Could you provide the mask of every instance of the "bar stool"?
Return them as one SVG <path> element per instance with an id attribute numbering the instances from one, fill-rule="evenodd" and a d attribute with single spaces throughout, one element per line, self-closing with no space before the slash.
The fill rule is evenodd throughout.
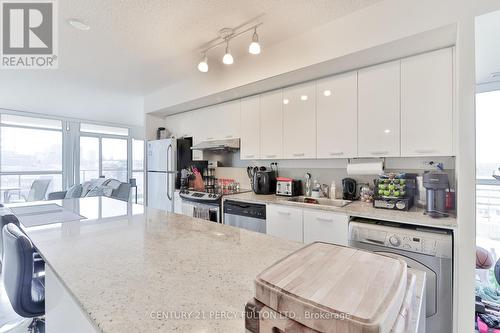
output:
<path id="1" fill-rule="evenodd" d="M 23 233 L 19 227 L 12 223 L 10 223 L 3 228 L 3 270 L 2 274 L 5 290 L 13 309 L 19 316 L 27 318 L 34 318 L 29 327 L 30 332 L 43 333 L 45 325 L 43 317 L 45 313 L 45 284 L 44 273 L 40 272 L 38 255 L 28 237 Z"/>

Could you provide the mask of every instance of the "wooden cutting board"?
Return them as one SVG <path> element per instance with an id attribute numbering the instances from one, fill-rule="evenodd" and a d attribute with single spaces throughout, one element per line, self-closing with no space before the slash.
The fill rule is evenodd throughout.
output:
<path id="1" fill-rule="evenodd" d="M 258 275 L 255 281 L 255 298 L 263 304 L 293 320 L 319 332 L 330 333 L 350 332 L 355 333 L 390 332 L 398 316 L 406 290 L 407 266 L 404 261 L 365 251 L 321 242 L 317 242 L 306 246 L 278 262 Z"/>

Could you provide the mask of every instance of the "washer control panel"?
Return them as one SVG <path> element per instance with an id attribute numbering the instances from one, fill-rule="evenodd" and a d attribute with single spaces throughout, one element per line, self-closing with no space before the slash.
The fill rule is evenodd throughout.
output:
<path id="1" fill-rule="evenodd" d="M 422 229 L 405 226 L 401 227 L 389 226 L 382 223 L 371 223 L 351 222 L 349 227 L 350 233 L 350 240 L 391 248 L 433 256 L 438 256 L 444 258 L 451 257 L 452 249 L 452 238 L 451 234 L 437 230 Z"/>

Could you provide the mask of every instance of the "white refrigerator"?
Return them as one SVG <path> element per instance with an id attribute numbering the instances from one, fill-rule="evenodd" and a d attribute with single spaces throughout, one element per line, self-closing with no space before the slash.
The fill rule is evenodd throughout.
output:
<path id="1" fill-rule="evenodd" d="M 176 139 L 172 138 L 168 139 L 148 141 L 147 146 L 147 206 L 163 210 L 170 212 L 174 212 L 174 197 L 176 174 Z"/>

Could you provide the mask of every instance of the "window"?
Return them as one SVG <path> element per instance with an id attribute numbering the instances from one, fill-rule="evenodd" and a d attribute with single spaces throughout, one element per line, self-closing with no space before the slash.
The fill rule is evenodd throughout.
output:
<path id="1" fill-rule="evenodd" d="M 62 190 L 62 178 L 63 171 L 62 154 L 62 122 L 57 120 L 2 114 L 0 118 L 0 201 L 7 202 L 22 200 L 26 199 L 34 180 L 49 179 L 49 186 L 47 192 Z M 35 199 L 44 199 L 40 197 Z"/>
<path id="2" fill-rule="evenodd" d="M 494 173 L 500 175 L 498 169 L 500 166 L 500 153 L 497 127 L 500 122 L 500 91 L 493 91 L 491 92 L 481 93 L 476 95 L 476 232 L 476 241 L 477 245 L 486 249 L 493 255 L 495 261 L 500 253 L 500 180 L 497 180 L 492 176 Z M 494 276 L 492 270 L 480 272 L 483 282 L 491 281 L 496 287 Z"/>
<path id="3" fill-rule="evenodd" d="M 136 178 L 137 188 L 137 203 L 144 203 L 144 140 L 140 140 L 132 139 L 132 178 Z"/>

